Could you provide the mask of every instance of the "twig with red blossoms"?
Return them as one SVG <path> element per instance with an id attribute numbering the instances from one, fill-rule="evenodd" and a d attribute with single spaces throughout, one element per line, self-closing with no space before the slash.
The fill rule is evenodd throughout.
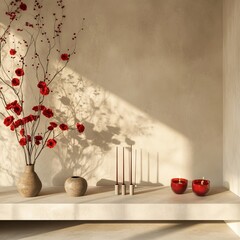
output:
<path id="1" fill-rule="evenodd" d="M 22 12 L 26 11 L 27 9 L 27 5 L 19 0 L 14 0 L 16 1 L 10 1 L 8 5 L 6 2 L 7 1 L 4 1 L 6 5 L 7 11 L 6 9 L 5 14 L 9 17 L 9 21 L 8 24 L 4 30 L 4 31 L 0 37 L 0 67 L 1 65 L 2 56 L 2 52 L 1 50 L 7 42 L 8 35 L 10 34 L 10 29 L 14 21 L 18 21 L 21 16 Z M 11 56 L 12 55 L 15 55 L 16 51 L 14 49 L 10 51 Z"/>
<path id="2" fill-rule="evenodd" d="M 2 62 L 2 53 L 0 56 L 0 81 L 3 85 L 0 85 L 0 98 L 5 109 L 5 113 L 0 112 L 4 117 L 3 124 L 15 133 L 17 140 L 24 151 L 26 165 L 35 164 L 37 159 L 45 147 L 54 148 L 57 143 L 57 137 L 65 131 L 73 130 L 73 126 L 69 126 L 65 123 L 58 123 L 52 120 L 54 113 L 50 107 L 45 106 L 44 101 L 46 96 L 51 93 L 50 85 L 53 81 L 63 70 L 67 65 L 72 55 L 76 53 L 76 40 L 79 32 L 72 35 L 73 45 L 72 50 L 68 49 L 63 52 L 60 49 L 60 42 L 62 33 L 63 21 L 66 17 L 64 13 L 65 6 L 62 0 L 56 0 L 59 13 L 55 12 L 52 14 L 54 22 L 52 36 L 45 28 L 44 18 L 41 11 L 44 7 L 44 1 L 35 0 L 32 11 L 34 14 L 29 13 L 30 19 L 21 25 L 20 17 L 27 14 L 29 8 L 25 3 L 20 0 L 17 0 L 8 2 L 6 14 L 9 18 L 9 22 L 0 39 L 0 52 L 6 51 L 9 55 Z M 26 75 L 30 74 L 33 71 L 35 76 L 27 77 L 36 79 L 35 89 L 39 89 L 35 107 L 33 106 L 30 113 L 25 108 L 25 99 L 23 86 L 29 84 L 26 79 Z M 15 41 L 15 36 L 11 31 L 22 32 L 24 37 L 23 40 Z M 75 129 L 80 133 L 84 132 L 85 126 L 81 123 L 75 123 Z M 56 56 L 61 64 L 59 68 L 52 70 L 51 63 L 56 60 Z M 40 123 L 42 119 L 48 122 L 45 129 L 43 131 Z M 9 38 L 13 37 L 14 48 L 8 48 L 6 43 L 13 41 Z M 7 67 L 5 64 L 10 56 L 11 68 Z M 14 21 L 17 21 L 17 28 L 14 28 Z M 41 47 L 48 51 L 41 51 Z"/>

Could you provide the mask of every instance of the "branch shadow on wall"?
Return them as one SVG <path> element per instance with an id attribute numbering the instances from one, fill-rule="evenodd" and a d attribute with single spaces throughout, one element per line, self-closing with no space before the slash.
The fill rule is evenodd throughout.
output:
<path id="1" fill-rule="evenodd" d="M 62 74 L 54 91 L 54 95 L 57 99 L 57 103 L 54 106 L 56 114 L 56 121 L 66 123 L 70 126 L 75 127 L 76 122 L 81 122 L 85 125 L 85 130 L 83 134 L 80 134 L 76 131 L 66 131 L 58 141 L 58 148 L 55 152 L 58 157 L 60 165 L 60 171 L 53 177 L 52 182 L 53 186 L 63 185 L 66 178 L 76 174 L 87 179 L 94 179 L 96 170 L 103 164 L 104 155 L 111 150 L 113 145 L 120 145 L 124 139 L 125 144 L 134 144 L 134 142 L 126 133 L 122 131 L 119 122 L 121 119 L 121 115 L 111 120 L 110 117 L 114 115 L 114 113 L 112 108 L 107 100 L 108 96 L 103 90 L 85 79 L 81 77 L 75 77 L 74 74 L 69 74 L 65 76 Z M 139 132 L 142 131 L 140 126 Z"/>

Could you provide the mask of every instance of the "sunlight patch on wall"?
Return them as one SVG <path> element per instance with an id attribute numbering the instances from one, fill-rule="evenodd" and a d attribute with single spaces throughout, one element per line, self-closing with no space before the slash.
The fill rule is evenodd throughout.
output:
<path id="1" fill-rule="evenodd" d="M 74 128 L 76 122 L 83 122 L 86 128 L 85 134 L 79 134 L 76 130 L 66 132 L 59 138 L 57 146 L 54 150 L 50 149 L 46 149 L 37 162 L 37 171 L 45 186 L 52 185 L 63 185 L 66 178 L 72 175 L 79 175 L 88 179 L 89 185 L 102 184 L 112 184 L 115 178 L 115 147 L 119 146 L 119 156 L 121 160 L 122 147 L 126 147 L 133 146 L 134 170 L 134 177 L 137 183 L 146 184 L 159 184 L 168 185 L 171 177 L 185 177 L 189 176 L 191 167 L 192 148 L 190 143 L 186 137 L 146 114 L 124 100 L 100 87 L 92 81 L 74 72 L 67 67 L 51 87 L 53 93 L 47 97 L 46 105 L 54 110 L 56 122 L 63 122 Z M 2 160 L 0 164 L 0 185 L 14 185 L 17 177 L 24 167 L 24 157 L 20 147 L 16 140 L 13 132 L 2 126 L 1 135 L 1 148 L 3 149 Z M 29 97 L 34 95 L 34 91 L 30 88 L 25 89 Z M 36 104 L 34 98 L 29 98 L 28 106 Z M 125 158 L 128 162 L 128 151 L 126 148 Z M 135 165 L 135 151 L 137 151 L 137 162 Z M 128 164 L 126 164 L 126 172 L 128 172 Z"/>
<path id="2" fill-rule="evenodd" d="M 121 159 L 122 146 L 126 147 L 133 146 L 134 160 L 135 162 L 135 150 L 137 151 L 136 178 L 137 183 L 156 183 L 169 184 L 169 178 L 181 176 L 189 176 L 191 167 L 192 148 L 190 142 L 186 137 L 151 117 L 117 96 L 105 90 L 90 80 L 74 72 L 67 67 L 61 77 L 57 80 L 58 84 L 54 90 L 54 98 L 51 107 L 55 108 L 56 116 L 59 121 L 74 125 L 76 121 L 82 121 L 86 127 L 85 133 L 81 135 L 73 131 L 64 134 L 60 141 L 59 147 L 56 152 L 57 160 L 54 165 L 56 175 L 59 175 L 59 171 L 83 176 L 87 178 L 91 185 L 101 182 L 110 183 L 115 180 L 115 152 L 116 146 L 119 146 L 119 154 Z M 125 158 L 128 162 L 128 151 L 126 148 Z M 140 164 L 140 152 L 142 152 L 142 161 Z M 126 171 L 128 171 L 128 164 L 126 164 Z M 64 182 L 59 180 L 58 183 Z"/>
<path id="3" fill-rule="evenodd" d="M 169 184 L 169 177 L 188 176 L 191 168 L 192 147 L 189 141 L 186 137 L 148 115 L 119 97 L 105 90 L 92 81 L 84 77 L 73 71 L 69 68 L 65 68 L 64 72 L 49 87 L 54 93 L 47 96 L 45 104 L 54 110 L 56 122 L 65 122 L 74 129 L 76 122 L 83 122 L 86 128 L 85 134 L 79 134 L 76 130 L 65 132 L 58 141 L 57 147 L 54 150 L 46 149 L 37 162 L 37 171 L 44 185 L 63 185 L 66 178 L 72 175 L 79 175 L 88 179 L 90 185 L 94 185 L 102 182 L 107 183 L 112 183 L 115 178 L 115 147 L 118 146 L 120 151 L 125 147 L 133 146 L 134 160 L 135 162 L 135 149 L 137 152 L 137 162 L 134 168 L 136 181 L 143 184 L 160 183 L 165 185 Z M 3 126 L 1 133 L 1 146 L 3 150 L 2 159 L 0 166 L 0 185 L 14 185 L 16 177 L 24 169 L 24 157 L 20 147 L 16 140 L 13 132 Z M 36 96 L 35 90 L 36 79 L 32 79 L 24 88 L 28 96 Z M 13 63 L 5 50 L 3 57 L 6 58 L 7 68 L 12 69 Z M 27 103 L 27 111 L 37 103 L 34 97 L 29 97 Z M 26 74 L 25 82 L 29 80 L 31 75 L 31 69 Z M 12 97 L 11 93 L 7 93 L 7 97 L 12 101 Z M 62 67 L 56 64 L 53 68 Z M 126 171 L 128 171 L 128 164 L 126 164 Z M 128 155 L 126 155 L 126 161 L 128 161 Z M 142 157 L 140 162 L 140 152 Z"/>

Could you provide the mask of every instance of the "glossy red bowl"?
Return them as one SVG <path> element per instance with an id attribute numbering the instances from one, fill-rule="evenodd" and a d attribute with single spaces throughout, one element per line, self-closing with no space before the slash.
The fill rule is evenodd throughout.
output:
<path id="1" fill-rule="evenodd" d="M 209 180 L 201 179 L 196 179 L 192 181 L 192 189 L 195 194 L 199 196 L 204 196 L 209 192 L 210 188 L 210 182 Z"/>
<path id="2" fill-rule="evenodd" d="M 171 180 L 171 185 L 172 191 L 176 193 L 177 194 L 183 194 L 187 188 L 188 184 L 188 180 L 183 178 L 174 178 L 172 179 Z"/>

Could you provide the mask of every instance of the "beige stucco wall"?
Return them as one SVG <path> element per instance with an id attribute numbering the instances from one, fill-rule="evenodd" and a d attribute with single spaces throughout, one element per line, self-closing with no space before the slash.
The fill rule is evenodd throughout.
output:
<path id="1" fill-rule="evenodd" d="M 127 1 L 107 0 L 68 0 L 66 8 L 67 14 L 65 33 L 66 37 L 62 42 L 63 49 L 68 46 L 67 35 L 80 26 L 82 17 L 86 17 L 85 30 L 80 36 L 77 49 L 78 54 L 73 58 L 63 75 L 64 81 L 59 81 L 57 87 L 65 89 L 65 93 L 55 90 L 49 105 L 64 111 L 64 106 L 58 102 L 64 96 L 74 101 L 79 98 L 83 104 L 74 105 L 76 116 L 80 119 L 85 118 L 86 131 L 84 140 L 72 142 L 68 135 L 69 144 L 60 145 L 53 151 L 47 150 L 41 157 L 36 166 L 37 171 L 45 186 L 62 184 L 66 178 L 74 173 L 85 176 L 89 181 L 89 185 L 114 180 L 115 150 L 116 143 L 122 146 L 133 145 L 137 150 L 136 178 L 138 182 L 168 184 L 171 178 L 180 176 L 190 179 L 204 177 L 210 179 L 213 185 L 222 185 L 222 179 L 222 0 L 131 0 Z M 4 136 L 0 146 L 3 151 L 0 164 L 0 185 L 12 185 L 23 166 L 20 149 L 12 143 L 10 135 L 2 124 L 1 131 Z M 76 90 L 75 83 L 80 81 L 83 88 Z M 142 149 L 142 166 L 140 162 L 140 149 Z M 50 10 L 52 2 L 48 1 Z"/>

